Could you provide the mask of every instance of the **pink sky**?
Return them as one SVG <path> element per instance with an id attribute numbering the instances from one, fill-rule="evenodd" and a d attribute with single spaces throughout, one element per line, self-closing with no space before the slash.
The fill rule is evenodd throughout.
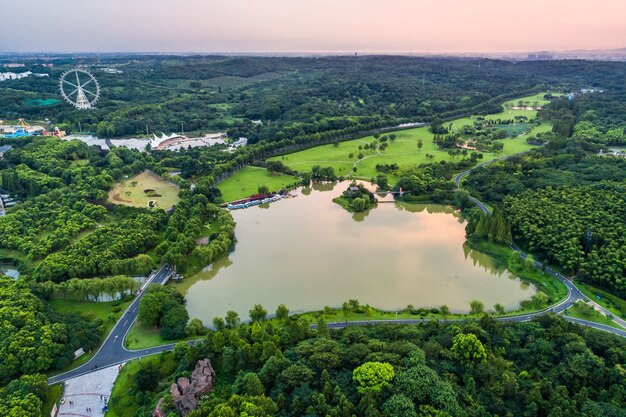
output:
<path id="1" fill-rule="evenodd" d="M 451 52 L 484 52 L 626 48 L 626 0 L 531 0 L 515 1 L 485 0 L 179 0 L 2 0 L 4 11 L 14 11 L 0 23 L 0 51 L 122 51 L 223 52 L 354 52 L 442 53 Z"/>

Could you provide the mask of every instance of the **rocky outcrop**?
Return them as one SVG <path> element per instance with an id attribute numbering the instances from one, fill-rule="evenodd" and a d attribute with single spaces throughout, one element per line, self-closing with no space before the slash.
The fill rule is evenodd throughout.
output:
<path id="1" fill-rule="evenodd" d="M 194 370 L 189 378 L 179 378 L 177 382 L 171 386 L 170 391 L 174 401 L 174 404 L 181 415 L 185 416 L 190 412 L 197 408 L 200 397 L 213 389 L 215 382 L 216 374 L 212 367 L 209 359 L 204 359 L 197 362 Z"/>
<path id="2" fill-rule="evenodd" d="M 165 411 L 162 409 L 163 401 L 164 403 L 164 398 L 160 398 L 152 415 L 154 417 L 166 417 Z"/>

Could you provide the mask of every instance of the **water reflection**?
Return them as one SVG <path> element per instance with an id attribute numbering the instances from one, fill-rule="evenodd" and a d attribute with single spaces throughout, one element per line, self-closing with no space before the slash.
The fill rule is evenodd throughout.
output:
<path id="1" fill-rule="evenodd" d="M 402 309 L 408 304 L 424 307 L 434 307 L 446 304 L 454 311 L 467 311 L 471 300 L 481 300 L 487 307 L 499 302 L 507 308 L 517 308 L 521 300 L 531 298 L 535 287 L 521 287 L 518 279 L 488 256 L 472 250 L 465 245 L 465 231 L 458 211 L 446 206 L 398 203 L 384 203 L 365 213 L 350 214 L 331 200 L 348 187 L 348 182 L 336 185 L 325 183 L 320 193 L 314 186 L 308 196 L 300 189 L 300 196 L 271 204 L 269 210 L 256 207 L 232 212 L 237 224 L 236 232 L 237 244 L 234 252 L 208 269 L 180 284 L 180 289 L 187 292 L 187 307 L 192 317 L 197 317 L 209 324 L 215 315 L 223 316 L 228 309 L 236 310 L 242 318 L 247 318 L 249 309 L 257 302 L 272 313 L 283 302 L 294 312 L 319 309 L 326 305 L 337 307 L 350 298 L 387 310 Z"/>
<path id="2" fill-rule="evenodd" d="M 0 264 L 0 276 L 6 276 L 10 277 L 16 281 L 19 277 L 19 272 L 15 267 L 15 266 L 7 264 Z"/>

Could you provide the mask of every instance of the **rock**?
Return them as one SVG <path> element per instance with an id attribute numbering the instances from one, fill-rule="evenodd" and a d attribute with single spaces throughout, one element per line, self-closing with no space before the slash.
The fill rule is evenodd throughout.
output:
<path id="1" fill-rule="evenodd" d="M 209 359 L 204 359 L 197 362 L 194 370 L 189 378 L 179 378 L 176 383 L 172 384 L 170 391 L 177 409 L 182 416 L 185 416 L 197 408 L 198 402 L 201 396 L 212 390 L 215 384 L 215 380 L 216 376 Z M 163 417 L 155 414 L 160 411 L 159 406 L 163 400 L 161 399 L 153 415 L 155 417 Z"/>
<path id="2" fill-rule="evenodd" d="M 160 398 L 152 415 L 154 417 L 166 417 L 165 413 L 166 412 L 162 410 L 162 406 L 164 399 L 165 398 Z"/>

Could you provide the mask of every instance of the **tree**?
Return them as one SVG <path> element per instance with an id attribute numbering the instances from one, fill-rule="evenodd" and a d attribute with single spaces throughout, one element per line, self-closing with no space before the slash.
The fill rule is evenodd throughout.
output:
<path id="1" fill-rule="evenodd" d="M 230 310 L 226 312 L 225 322 L 227 327 L 233 329 L 231 328 L 235 328 L 240 322 L 240 319 L 238 313 L 234 311 Z"/>
<path id="2" fill-rule="evenodd" d="M 385 190 L 389 189 L 389 185 L 388 178 L 386 175 L 382 174 L 376 177 L 376 183 L 381 190 Z"/>
<path id="3" fill-rule="evenodd" d="M 423 146 L 423 141 L 420 137 L 417 141 L 418 152 L 419 151 L 420 153 Z"/>
<path id="4" fill-rule="evenodd" d="M 470 302 L 470 314 L 476 315 L 484 312 L 484 304 L 478 300 L 474 300 Z"/>
<path id="5" fill-rule="evenodd" d="M 468 367 L 472 367 L 476 364 L 486 360 L 486 352 L 482 343 L 475 335 L 471 333 L 467 334 L 459 333 L 452 339 L 453 345 L 451 351 Z"/>
<path id="6" fill-rule="evenodd" d="M 146 361 L 140 362 L 139 367 L 134 379 L 137 388 L 142 391 L 151 391 L 158 387 L 159 381 L 159 369 L 157 365 L 153 360 Z"/>
<path id="7" fill-rule="evenodd" d="M 235 383 L 235 391 L 240 394 L 254 396 L 260 396 L 265 394 L 265 390 L 257 374 L 253 372 L 245 373 L 242 378 L 238 377 Z"/>
<path id="8" fill-rule="evenodd" d="M 286 304 L 281 304 L 277 307 L 276 312 L 276 318 L 282 321 L 286 320 L 288 318 L 289 314 L 289 309 L 284 305 Z"/>
<path id="9" fill-rule="evenodd" d="M 265 321 L 267 316 L 267 310 L 265 310 L 261 304 L 255 304 L 251 310 L 249 312 L 249 316 L 252 322 L 256 322 Z"/>
<path id="10" fill-rule="evenodd" d="M 186 327 L 185 332 L 187 336 L 199 336 L 203 335 L 207 333 L 207 329 L 204 326 L 201 320 L 197 318 L 192 318 L 189 322 Z"/>
<path id="11" fill-rule="evenodd" d="M 440 309 L 440 313 L 444 319 L 450 314 L 450 311 L 448 306 L 446 305 L 441 305 L 439 311 Z"/>
<path id="12" fill-rule="evenodd" d="M 496 303 L 495 305 L 494 303 L 494 309 L 496 313 L 500 315 L 504 314 L 505 310 L 504 305 L 503 307 L 500 303 Z"/>
<path id="13" fill-rule="evenodd" d="M 304 365 L 295 364 L 288 367 L 280 373 L 278 380 L 286 385 L 287 387 L 294 388 L 301 384 L 309 382 L 313 379 L 315 374 L 311 369 Z"/>
<path id="14" fill-rule="evenodd" d="M 317 329 L 318 337 L 329 338 L 330 338 L 330 332 L 326 323 L 326 322 L 322 316 L 319 316 L 317 320 Z"/>
<path id="15" fill-rule="evenodd" d="M 185 307 L 180 304 L 176 304 L 168 309 L 163 315 L 160 321 L 161 328 L 160 335 L 166 340 L 171 340 L 185 337 L 186 333 L 186 328 L 189 316 Z"/>
<path id="16" fill-rule="evenodd" d="M 418 417 L 413 402 L 407 397 L 401 394 L 396 394 L 391 397 L 384 403 L 382 407 L 383 415 L 386 417 L 395 417 L 399 416 L 408 417 Z"/>
<path id="17" fill-rule="evenodd" d="M 384 387 L 389 386 L 395 375 L 395 372 L 392 365 L 388 363 L 374 362 L 367 362 L 353 370 L 353 379 L 357 384 L 357 391 L 362 394 L 363 394 L 369 391 L 376 392 L 380 392 Z"/>
<path id="18" fill-rule="evenodd" d="M 269 189 L 268 186 L 264 185 L 260 185 L 258 188 L 258 193 L 261 194 L 265 194 L 269 193 Z"/>
<path id="19" fill-rule="evenodd" d="M 226 327 L 226 324 L 223 318 L 218 316 L 217 316 L 213 318 L 212 323 L 213 326 L 218 332 Z"/>

